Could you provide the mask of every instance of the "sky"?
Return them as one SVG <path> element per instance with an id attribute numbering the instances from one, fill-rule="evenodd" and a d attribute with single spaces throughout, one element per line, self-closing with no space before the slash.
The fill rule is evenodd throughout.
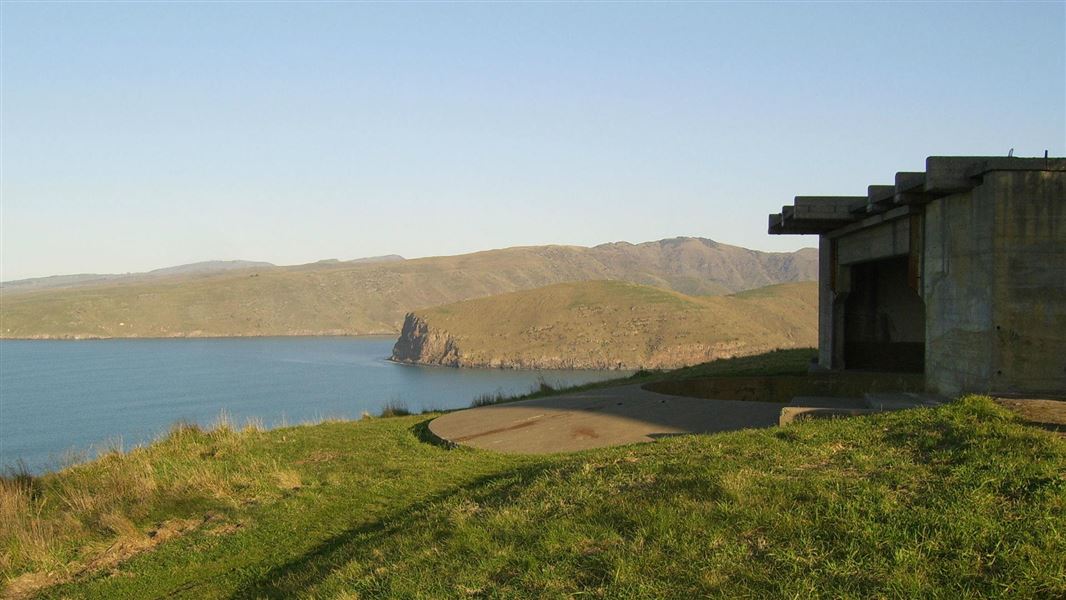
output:
<path id="1" fill-rule="evenodd" d="M 693 235 L 761 250 L 788 251 L 818 243 L 812 236 L 767 236 L 766 218 L 797 195 L 863 195 L 868 184 L 891 183 L 895 171 L 922 170 L 928 155 L 1066 155 L 1066 3 L 536 3 L 14 3 L 4 2 L 0 15 L 0 280 L 85 272 L 124 273 L 205 260 L 258 259 L 286 265 L 396 253 L 412 258 L 522 245 L 634 242 Z"/>

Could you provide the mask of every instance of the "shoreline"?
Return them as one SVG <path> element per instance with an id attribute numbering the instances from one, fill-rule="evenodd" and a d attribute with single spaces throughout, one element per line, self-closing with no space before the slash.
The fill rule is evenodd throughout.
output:
<path id="1" fill-rule="evenodd" d="M 616 373 L 635 373 L 643 369 L 624 366 L 620 367 L 558 367 L 536 366 L 517 366 L 504 364 L 496 365 L 489 363 L 458 365 L 424 362 L 397 360 L 390 356 L 386 358 L 386 362 L 402 366 L 415 367 L 427 367 L 444 369 L 467 370 L 485 370 L 531 372 L 536 371 L 559 371 L 578 372 L 601 371 Z"/>
<path id="2" fill-rule="evenodd" d="M 9 341 L 32 342 L 83 342 L 117 340 L 217 340 L 240 339 L 287 338 L 393 338 L 400 334 L 237 334 L 228 336 L 206 335 L 144 336 L 40 336 L 26 337 L 0 336 L 0 342 Z"/>

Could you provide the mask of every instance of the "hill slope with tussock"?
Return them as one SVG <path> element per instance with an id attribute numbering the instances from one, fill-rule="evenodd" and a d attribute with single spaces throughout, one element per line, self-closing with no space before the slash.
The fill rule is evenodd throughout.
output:
<path id="1" fill-rule="evenodd" d="M 783 282 L 814 280 L 817 270 L 816 250 L 807 249 L 792 253 L 764 253 L 697 238 L 678 238 L 640 244 L 614 243 L 594 247 L 560 246 L 519 247 L 454 256 L 370 262 L 323 262 L 291 267 L 262 267 L 206 273 L 179 273 L 147 280 L 142 278 L 18 292 L 4 287 L 0 313 L 0 337 L 22 338 L 165 337 L 311 335 L 345 335 L 398 333 L 406 311 L 564 282 L 599 280 L 625 281 L 693 294 L 722 294 Z"/>
<path id="2" fill-rule="evenodd" d="M 409 314 L 393 353 L 393 360 L 422 364 L 519 368 L 574 368 L 611 369 L 675 368 L 721 358 L 757 354 L 780 348 L 803 348 L 817 345 L 817 283 L 811 282 L 777 285 L 726 296 L 691 296 L 668 290 L 616 281 L 566 283 L 461 302 Z"/>

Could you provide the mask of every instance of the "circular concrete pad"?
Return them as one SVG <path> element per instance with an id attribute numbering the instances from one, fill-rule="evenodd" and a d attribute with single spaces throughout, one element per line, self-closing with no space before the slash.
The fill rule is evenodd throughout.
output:
<path id="1" fill-rule="evenodd" d="M 434 434 L 449 442 L 508 453 L 552 453 L 652 441 L 660 437 L 683 434 L 720 432 L 747 428 L 776 426 L 782 405 L 778 403 L 703 399 L 664 395 L 644 390 L 637 384 L 474 408 L 446 414 L 432 421 L 428 426 Z"/>

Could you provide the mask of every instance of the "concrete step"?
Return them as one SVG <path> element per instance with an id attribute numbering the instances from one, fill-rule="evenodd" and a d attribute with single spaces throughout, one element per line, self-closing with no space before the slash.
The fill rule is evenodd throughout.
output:
<path id="1" fill-rule="evenodd" d="M 799 396 L 792 398 L 787 407 L 804 407 L 834 409 L 859 409 L 870 408 L 865 403 L 863 399 L 850 397 L 803 396 Z"/>
<path id="2" fill-rule="evenodd" d="M 801 396 L 793 398 L 791 402 L 782 409 L 779 418 L 779 426 L 803 420 L 863 415 L 876 413 L 881 411 L 870 408 L 863 399 L 855 398 Z"/>
<path id="3" fill-rule="evenodd" d="M 802 396 L 796 397 L 782 409 L 779 418 L 780 425 L 811 419 L 866 415 L 880 412 L 939 406 L 949 400 L 939 395 L 920 393 L 866 393 L 863 398 L 849 398 Z"/>
<path id="4" fill-rule="evenodd" d="M 886 411 L 925 407 L 936 407 L 948 402 L 947 398 L 934 394 L 920 393 L 894 392 L 892 393 L 865 393 L 863 400 L 867 407 Z"/>

